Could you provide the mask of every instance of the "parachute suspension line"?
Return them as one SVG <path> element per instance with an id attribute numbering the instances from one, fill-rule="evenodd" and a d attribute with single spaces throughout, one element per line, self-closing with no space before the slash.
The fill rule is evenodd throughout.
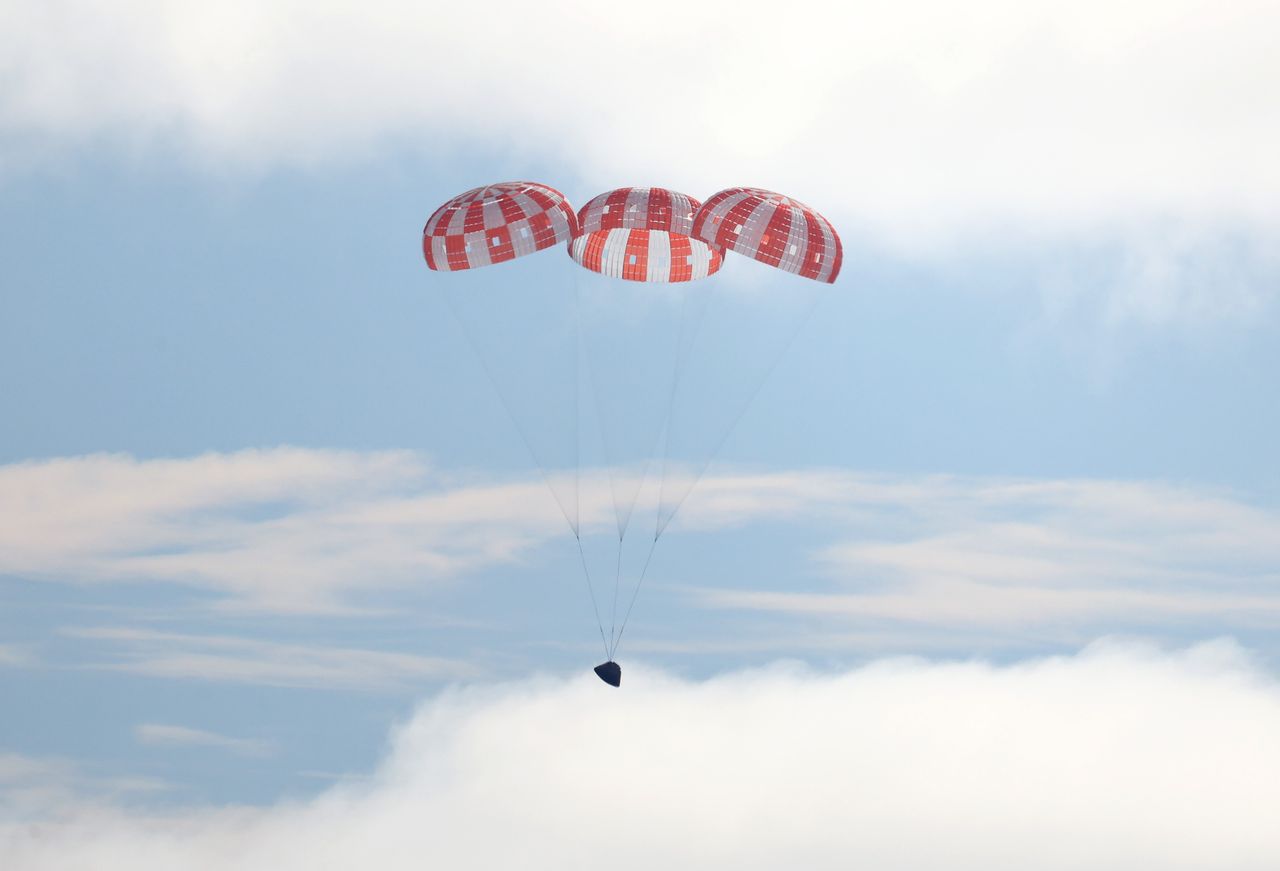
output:
<path id="1" fill-rule="evenodd" d="M 653 539 L 647 556 L 635 588 L 609 655 L 609 659 L 612 660 L 621 640 L 631 613 L 644 580 L 658 540 L 659 535 L 655 535 Z"/>
<path id="2" fill-rule="evenodd" d="M 574 421 L 575 499 L 580 501 L 581 471 L 581 410 L 579 398 L 581 383 L 581 364 L 583 352 L 581 316 L 576 287 L 573 311 L 575 343 L 574 352 L 574 368 L 575 388 L 573 392 L 574 400 Z M 575 521 L 573 528 L 581 563 L 598 629 L 606 655 L 606 660 L 610 660 L 610 645 L 604 634 L 602 622 L 582 543 L 578 525 Z"/>
<path id="3" fill-rule="evenodd" d="M 619 537 L 623 537 L 629 526 L 641 488 L 648 478 L 656 442 L 645 456 L 640 467 L 639 482 L 629 500 L 619 500 L 619 476 L 624 470 L 617 467 L 614 461 L 617 457 L 617 443 L 610 436 L 610 430 L 600 411 L 605 408 L 604 397 L 606 393 L 598 377 L 590 344 L 585 341 L 586 330 L 581 325 L 584 291 L 587 279 L 579 275 L 575 280 L 576 295 L 574 312 L 579 324 L 578 331 L 581 348 L 581 357 L 597 411 L 598 432 L 602 443 Z"/>
<path id="4" fill-rule="evenodd" d="M 664 446 L 664 466 L 669 447 L 671 421 L 674 410 L 676 394 L 687 364 L 690 350 L 701 329 L 709 295 L 695 288 L 681 301 L 681 318 L 665 413 L 663 432 L 660 438 Z M 621 625 L 615 634 L 611 625 L 612 646 L 609 659 L 615 654 L 632 611 L 636 602 L 655 549 L 664 527 L 659 513 L 657 527 L 639 577 L 631 596 Z M 614 618 L 616 622 L 616 600 L 619 585 L 623 537 L 620 531 L 615 591 Z M 651 459 L 644 464 L 646 478 Z"/>
<path id="5" fill-rule="evenodd" d="M 662 520 L 662 489 L 665 485 L 667 468 L 669 462 L 671 434 L 675 409 L 675 400 L 678 388 L 685 369 L 688 357 L 701 330 L 710 296 L 708 292 L 701 292 L 701 302 L 694 310 L 691 330 L 689 308 L 692 294 L 686 296 L 683 302 L 679 340 L 677 347 L 677 356 L 670 387 L 662 437 L 663 453 L 659 483 L 659 496 L 655 519 L 654 544 L 666 527 Z M 686 343 L 686 332 L 690 333 Z"/>
<path id="6" fill-rule="evenodd" d="M 615 573 L 615 584 L 611 617 L 610 642 L 612 645 L 616 624 L 616 619 L 618 598 L 620 582 L 621 559 L 623 542 L 623 534 L 619 534 L 616 568 Z"/>
<path id="7" fill-rule="evenodd" d="M 763 376 L 750 392 L 745 401 L 740 405 L 729 426 L 723 433 L 710 453 L 697 469 L 692 483 L 683 492 L 668 512 L 664 503 L 662 491 L 666 483 L 665 467 L 669 458 L 670 441 L 669 434 L 664 455 L 664 473 L 660 488 L 656 537 L 661 535 L 697 484 L 705 474 L 711 462 L 719 453 L 721 449 L 787 353 L 801 331 L 811 318 L 821 297 L 815 295 L 787 338 L 781 349 L 767 367 Z"/>
<path id="8" fill-rule="evenodd" d="M 599 631 L 606 654 L 606 659 L 611 659 L 611 654 L 609 641 L 605 637 L 595 596 L 581 541 L 580 535 L 575 532 L 575 539 L 577 543 L 581 562 L 593 609 L 597 622 Z"/>
<path id="9" fill-rule="evenodd" d="M 456 323 L 460 326 L 475 359 L 479 362 L 495 394 L 498 398 L 526 450 L 537 466 L 544 482 L 574 535 L 578 537 L 580 530 L 580 460 L 580 448 L 576 426 L 574 433 L 575 466 L 574 471 L 574 499 L 572 513 L 564 503 L 552 482 L 552 475 L 538 451 L 534 450 L 531 440 L 505 391 L 501 388 L 499 380 L 488 359 L 481 353 L 480 344 L 473 332 L 472 326 L 462 314 L 458 304 L 449 291 L 444 291 L 442 295 Z M 574 412 L 575 421 L 580 414 L 575 393 Z M 575 374 L 578 363 L 575 358 Z"/>
<path id="10" fill-rule="evenodd" d="M 666 408 L 663 431 L 660 438 L 664 446 L 664 461 L 669 448 L 669 435 L 676 394 L 688 361 L 689 351 L 701 330 L 709 296 L 705 292 L 695 291 L 686 295 L 681 303 L 681 319 Z M 609 652 L 609 660 L 613 659 L 637 599 L 659 538 L 664 528 L 658 515 L 659 526 L 656 530 L 640 574 L 627 606 L 622 623 L 615 632 L 618 590 L 620 585 L 621 559 L 625 527 L 620 528 L 615 581 L 615 593 L 610 635 L 612 646 Z M 643 477 L 647 477 L 652 458 L 645 461 Z"/>

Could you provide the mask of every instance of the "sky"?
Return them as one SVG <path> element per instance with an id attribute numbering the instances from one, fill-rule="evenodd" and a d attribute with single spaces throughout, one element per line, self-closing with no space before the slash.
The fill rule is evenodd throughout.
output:
<path id="1" fill-rule="evenodd" d="M 1277 3 L 789 3 L 512 4 L 0 1 L 0 865 L 7 869 L 595 866 L 970 868 L 1276 868 L 1280 845 L 1270 811 L 1280 799 L 1280 408 L 1280 119 Z M 419 233 L 436 206 L 476 185 L 521 178 L 552 185 L 576 205 L 619 185 L 667 186 L 703 199 L 730 185 L 763 186 L 811 204 L 838 228 L 846 251 L 839 281 L 825 289 L 731 256 L 698 323 L 683 390 L 606 388 L 628 366 L 660 376 L 688 305 L 663 296 L 655 321 L 582 307 L 591 374 L 543 351 L 558 299 L 625 294 L 551 250 L 460 279 L 425 268 Z M 649 554 L 662 465 L 642 466 L 668 404 L 688 427 L 688 460 L 715 455 L 653 548 L 619 658 L 620 690 L 590 674 L 603 649 L 582 566 L 607 613 L 616 575 L 625 601 Z M 619 556 L 619 494 L 639 494 Z M 476 309 L 475 288 L 511 295 L 500 311 Z"/>

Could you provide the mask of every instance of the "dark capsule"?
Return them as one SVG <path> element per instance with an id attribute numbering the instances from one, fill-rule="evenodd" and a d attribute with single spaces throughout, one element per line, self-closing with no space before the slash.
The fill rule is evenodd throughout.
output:
<path id="1" fill-rule="evenodd" d="M 621 670 L 618 664 L 611 660 L 595 667 L 594 670 L 601 680 L 614 687 L 619 687 L 621 679 Z"/>

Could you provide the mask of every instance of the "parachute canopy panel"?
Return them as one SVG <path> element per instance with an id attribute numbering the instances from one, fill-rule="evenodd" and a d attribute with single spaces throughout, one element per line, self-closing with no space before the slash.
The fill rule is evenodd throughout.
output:
<path id="1" fill-rule="evenodd" d="M 571 240 L 578 232 L 576 213 L 561 192 L 546 185 L 534 182 L 518 181 L 482 186 L 458 195 L 438 208 L 427 221 L 423 233 L 423 251 L 428 267 L 441 271 L 454 271 L 477 268 L 518 258 Z"/>
<path id="2" fill-rule="evenodd" d="M 581 234 L 568 245 L 571 258 L 584 268 L 612 277 L 636 281 L 670 283 L 704 278 L 719 270 L 723 256 L 718 248 L 692 236 L 693 218 L 701 203 L 687 195 L 662 188 L 620 188 L 597 196 L 587 203 L 577 215 Z"/>
<path id="3" fill-rule="evenodd" d="M 718 271 L 723 262 L 720 253 L 703 242 L 684 235 L 657 230 L 612 229 L 580 235 L 571 242 L 569 252 L 573 260 L 586 269 L 611 277 L 644 282 L 674 283 L 704 278 Z"/>
<path id="4" fill-rule="evenodd" d="M 699 201 L 685 194 L 662 188 L 623 187 L 598 195 L 583 206 L 578 215 L 581 232 L 585 233 L 611 229 L 628 229 L 659 230 L 686 235 L 692 234 L 694 216 L 701 205 Z"/>
<path id="5" fill-rule="evenodd" d="M 695 237 L 785 271 L 822 282 L 833 283 L 839 274 L 842 262 L 842 248 L 838 235 L 830 222 L 814 209 L 786 196 L 758 188 L 738 187 L 717 192 L 696 212 L 692 232 Z"/>

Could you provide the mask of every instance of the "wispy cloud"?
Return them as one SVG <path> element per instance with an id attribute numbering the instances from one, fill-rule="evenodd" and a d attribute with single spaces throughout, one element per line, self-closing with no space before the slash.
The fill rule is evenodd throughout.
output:
<path id="1" fill-rule="evenodd" d="M 1267 869 L 1280 864 L 1280 832 L 1273 823 L 1280 790 L 1280 687 L 1235 644 L 1220 640 L 1173 652 L 1136 644 L 1100 643 L 1072 656 L 1036 659 L 1000 667 L 977 661 L 881 660 L 851 671 L 825 674 L 785 665 L 693 682 L 635 668 L 619 693 L 586 676 L 448 691 L 429 701 L 392 738 L 389 754 L 370 779 L 338 784 L 312 800 L 251 809 L 195 808 L 163 815 L 60 805 L 62 820 L 35 826 L 0 823 L 0 865 L 25 871 L 70 867 L 138 871 L 179 867 L 376 867 L 390 871 L 428 866 L 557 868 L 611 865 L 637 869 L 690 864 L 707 869 L 779 868 L 978 869 Z"/>
<path id="2" fill-rule="evenodd" d="M 55 818 L 74 806 L 82 810 L 106 802 L 118 802 L 125 797 L 157 792 L 169 788 L 163 781 L 144 777 L 102 777 L 92 775 L 71 759 L 53 756 L 34 756 L 0 752 L 0 819 L 19 826 L 29 821 L 44 821 Z M 6 849 L 0 836 L 0 856 Z"/>
<path id="3" fill-rule="evenodd" d="M 1085 232 L 1038 251 L 1036 272 L 1028 277 L 1040 291 L 1043 320 L 1040 333 L 1061 334 L 1067 326 L 1092 334 L 1100 328 L 1113 333 L 1135 325 L 1151 328 L 1200 329 L 1213 324 L 1247 324 L 1261 321 L 1275 303 L 1280 282 L 1280 226 L 1237 221 L 1216 222 L 1186 215 L 1148 222 L 1132 221 L 1091 233 Z"/>
<path id="4" fill-rule="evenodd" d="M 1269 595 L 1166 594 L 1120 589 L 1058 589 L 1023 586 L 999 586 L 969 582 L 917 583 L 895 593 L 837 594 L 736 591 L 703 591 L 699 601 L 706 607 L 763 610 L 880 621 L 888 620 L 955 628 L 1029 628 L 1047 623 L 1061 625 L 1095 624 L 1101 620 L 1122 620 L 1140 624 L 1166 624 L 1171 620 L 1225 620 L 1240 625 L 1273 626 L 1280 622 L 1280 591 Z"/>
<path id="5" fill-rule="evenodd" d="M 141 744 L 157 746 L 177 746 L 208 747 L 227 751 L 237 755 L 259 757 L 270 755 L 274 749 L 270 742 L 256 739 L 234 738 L 204 730 L 169 724 L 147 723 L 135 726 L 134 735 Z"/>
<path id="6" fill-rule="evenodd" d="M 161 581 L 217 590 L 244 606 L 279 611 L 319 611 L 340 608 L 342 593 L 443 580 L 471 567 L 513 560 L 560 528 L 563 522 L 540 481 L 513 482 L 497 486 L 453 484 L 432 474 L 419 458 L 405 452 L 363 454 L 281 448 L 182 459 L 138 461 L 124 456 L 95 456 L 16 464 L 0 468 L 0 573 L 78 582 Z"/>
<path id="7" fill-rule="evenodd" d="M 1058 627 L 1075 639 L 1074 631 L 1212 620 L 1220 628 L 1274 625 L 1280 617 L 1280 513 L 1226 493 L 1140 482 L 867 475 L 834 469 L 750 473 L 727 471 L 704 478 L 677 518 L 677 528 L 707 531 L 757 523 L 803 526 L 828 539 L 797 559 L 796 576 L 693 590 L 695 600 L 710 608 L 824 615 L 869 632 L 883 631 L 882 621 L 961 631 Z M 236 606 L 297 613 L 358 607 L 377 591 L 450 582 L 488 566 L 535 559 L 538 546 L 569 535 L 554 503 L 539 481 L 461 483 L 409 454 L 365 454 L 284 449 L 173 460 L 139 461 L 124 457 L 89 457 L 0 466 L 0 572 L 71 583 L 125 581 L 182 584 L 213 591 Z M 251 650 L 238 640 L 113 629 L 99 637 L 148 647 L 148 653 L 120 666 L 138 670 L 302 682 L 354 683 L 373 667 L 348 650 L 339 664 L 284 646 Z M 593 476 L 582 503 L 583 528 L 606 530 L 612 521 L 606 476 Z M 451 672 L 452 665 L 413 660 L 387 673 Z"/>
<path id="8" fill-rule="evenodd" d="M 420 457 L 408 452 L 365 453 L 279 448 L 175 459 L 141 460 L 117 454 L 0 465 L 0 573 L 70 583 L 139 582 L 181 584 L 222 594 L 221 605 L 280 612 L 341 611 L 366 592 L 445 583 L 475 569 L 529 559 L 539 545 L 567 537 L 565 521 L 542 479 L 469 481 L 431 469 Z M 808 508 L 837 497 L 821 474 L 781 475 L 714 482 L 695 522 L 720 526 L 747 517 Z M 609 474 L 588 470 L 579 477 L 578 511 L 584 533 L 613 523 Z M 656 487 L 642 491 L 656 499 Z"/>
<path id="9" fill-rule="evenodd" d="M 19 646 L 8 644 L 0 644 L 0 667 L 9 666 L 20 666 L 28 664 L 32 661 L 32 657 L 28 649 Z"/>
<path id="10" fill-rule="evenodd" d="M 105 660 L 95 667 L 157 677 L 278 686 L 379 692 L 406 689 L 425 682 L 476 677 L 480 672 L 475 665 L 459 660 L 384 651 L 316 645 L 288 644 L 241 637 L 174 633 L 124 627 L 80 627 L 61 630 L 68 636 L 108 643 L 112 647 Z"/>
<path id="11" fill-rule="evenodd" d="M 1148 483 L 1097 481 L 1022 481 L 942 477 L 899 480 L 836 475 L 825 499 L 810 502 L 826 518 L 846 516 L 842 542 L 821 548 L 816 555 L 827 579 L 822 589 L 698 589 L 694 595 L 703 605 L 835 617 L 872 629 L 886 621 L 963 630 L 1078 629 L 1103 625 L 1155 626 L 1207 620 L 1242 627 L 1280 624 L 1280 514 L 1223 495 Z M 718 498 L 734 502 L 731 490 Z"/>

